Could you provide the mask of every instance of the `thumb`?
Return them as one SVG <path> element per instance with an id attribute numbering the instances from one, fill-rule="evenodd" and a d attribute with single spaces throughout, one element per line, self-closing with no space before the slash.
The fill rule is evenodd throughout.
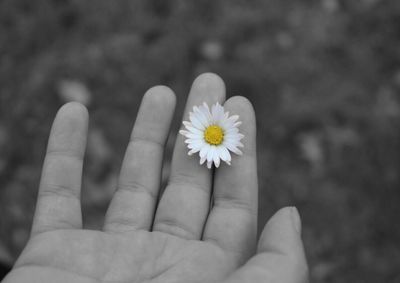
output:
<path id="1" fill-rule="evenodd" d="M 301 238 L 301 221 L 296 207 L 286 207 L 279 210 L 267 223 L 261 235 L 258 245 L 257 254 L 253 257 L 241 268 L 234 273 L 228 280 L 229 283 L 239 282 L 243 283 L 252 282 L 256 283 L 260 282 L 287 283 L 304 283 L 308 282 L 308 268 L 304 252 L 303 244 Z"/>

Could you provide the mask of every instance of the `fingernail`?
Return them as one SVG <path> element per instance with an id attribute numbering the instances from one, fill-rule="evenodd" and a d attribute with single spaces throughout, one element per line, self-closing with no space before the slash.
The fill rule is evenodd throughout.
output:
<path id="1" fill-rule="evenodd" d="M 291 219 L 294 227 L 296 231 L 300 234 L 301 232 L 301 219 L 299 215 L 299 213 L 296 207 L 291 207 Z"/>

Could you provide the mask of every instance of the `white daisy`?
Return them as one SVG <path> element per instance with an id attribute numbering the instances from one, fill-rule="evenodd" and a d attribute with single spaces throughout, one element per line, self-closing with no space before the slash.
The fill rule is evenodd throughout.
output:
<path id="1" fill-rule="evenodd" d="M 238 115 L 229 116 L 229 112 L 224 112 L 224 108 L 218 102 L 212 106 L 210 111 L 209 106 L 205 103 L 202 105 L 193 107 L 193 112 L 189 113 L 190 122 L 186 121 L 183 121 L 186 130 L 180 130 L 179 133 L 186 137 L 185 142 L 190 150 L 188 153 L 190 155 L 199 152 L 200 160 L 200 164 L 207 162 L 207 167 L 210 169 L 213 163 L 218 168 L 221 160 L 230 165 L 231 157 L 230 151 L 241 156 L 242 152 L 239 148 L 244 146 L 240 141 L 245 135 L 240 134 L 238 127 L 241 123 Z"/>

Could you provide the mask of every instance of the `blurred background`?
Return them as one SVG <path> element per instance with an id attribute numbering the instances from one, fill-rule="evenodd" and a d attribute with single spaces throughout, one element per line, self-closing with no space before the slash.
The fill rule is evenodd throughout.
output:
<path id="1" fill-rule="evenodd" d="M 164 0 L 111 1 L 107 0 L 0 0 L 0 260 L 6 268 L 12 264 L 28 239 L 44 152 L 52 120 L 58 108 L 67 101 L 80 101 L 89 108 L 91 119 L 83 189 L 84 220 L 87 228 L 94 229 L 101 225 L 104 213 L 111 197 L 125 148 L 141 97 L 146 90 L 155 84 L 167 84 L 178 95 L 178 108 L 172 133 L 169 140 L 167 158 L 171 155 L 171 151 L 190 84 L 197 75 L 206 71 L 216 72 L 226 81 L 228 96 L 243 94 L 254 103 L 258 120 L 258 154 L 261 195 L 260 202 L 260 226 L 264 224 L 274 211 L 285 205 L 296 205 L 304 222 L 303 234 L 313 282 L 393 283 L 400 282 L 400 130 L 400 0 L 306 0 L 302 1 L 276 0 L 206 0 L 202 1 Z"/>

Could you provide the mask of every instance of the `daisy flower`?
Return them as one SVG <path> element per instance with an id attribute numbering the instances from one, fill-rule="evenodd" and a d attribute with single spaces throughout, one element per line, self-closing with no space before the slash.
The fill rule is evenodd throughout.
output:
<path id="1" fill-rule="evenodd" d="M 242 151 L 238 148 L 244 145 L 239 141 L 245 136 L 241 134 L 240 135 L 238 127 L 241 123 L 238 115 L 229 116 L 229 112 L 225 112 L 223 107 L 217 102 L 216 104 L 212 105 L 211 110 L 207 104 L 203 102 L 203 105 L 193 107 L 193 112 L 189 113 L 190 122 L 188 121 L 182 121 L 186 129 L 182 130 L 178 132 L 187 138 L 185 141 L 189 150 L 187 154 L 192 155 L 198 151 L 201 165 L 207 161 L 207 167 L 210 169 L 213 163 L 218 168 L 222 160 L 229 165 L 231 164 L 231 155 L 230 151 L 238 155 L 242 155 Z"/>

